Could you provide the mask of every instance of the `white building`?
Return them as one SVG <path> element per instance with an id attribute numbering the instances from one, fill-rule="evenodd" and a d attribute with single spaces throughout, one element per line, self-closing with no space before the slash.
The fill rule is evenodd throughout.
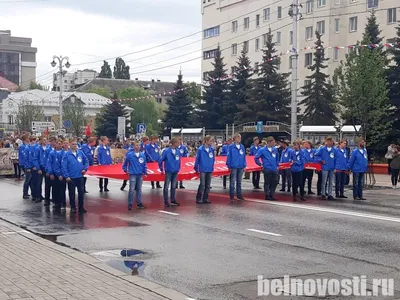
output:
<path id="1" fill-rule="evenodd" d="M 292 0 L 201 0 L 202 23 L 203 35 L 202 50 L 203 56 L 201 65 L 203 80 L 207 79 L 207 73 L 213 69 L 212 64 L 216 48 L 220 47 L 228 72 L 232 72 L 244 45 L 247 49 L 249 57 L 255 70 L 262 59 L 262 49 L 265 42 L 266 34 L 271 27 L 278 55 L 282 52 L 280 71 L 285 72 L 291 72 L 291 61 L 289 51 L 293 48 L 299 49 L 298 74 L 298 89 L 305 85 L 306 77 L 312 73 L 306 67 L 312 64 L 316 29 L 323 34 L 322 39 L 325 47 L 333 47 L 326 50 L 326 57 L 330 58 L 326 72 L 331 76 L 341 60 L 345 60 L 345 54 L 352 49 L 347 46 L 356 44 L 361 39 L 365 28 L 366 20 L 373 8 L 376 13 L 377 21 L 382 31 L 380 36 L 385 38 L 382 43 L 393 42 L 392 38 L 396 36 L 396 29 L 400 4 L 400 0 L 299 0 L 302 19 L 298 23 L 297 34 L 298 38 L 297 45 L 293 45 L 292 19 L 288 14 Z M 334 47 L 345 47 L 340 49 Z"/>
<path id="2" fill-rule="evenodd" d="M 86 83 L 96 78 L 98 74 L 96 71 L 92 70 L 84 69 L 86 70 L 79 70 L 73 73 L 65 73 L 63 76 L 62 81 L 63 87 L 63 91 L 71 91 L 75 89 L 76 87 Z M 57 91 L 58 90 L 59 90 L 60 81 L 59 80 L 59 73 L 57 73 L 53 75 L 53 87 L 55 87 Z"/>

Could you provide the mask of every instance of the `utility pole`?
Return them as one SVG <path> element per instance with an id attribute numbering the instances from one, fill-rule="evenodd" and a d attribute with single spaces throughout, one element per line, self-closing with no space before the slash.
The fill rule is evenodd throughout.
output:
<path id="1" fill-rule="evenodd" d="M 298 128 L 297 119 L 297 94 L 298 72 L 298 53 L 297 36 L 298 16 L 301 15 L 299 11 L 299 7 L 298 0 L 293 0 L 289 14 L 293 20 L 293 48 L 291 56 L 292 64 L 292 69 L 291 92 L 291 139 L 293 143 L 297 138 L 297 126 Z"/>
<path id="2" fill-rule="evenodd" d="M 64 126 L 63 125 L 63 112 L 62 101 L 63 85 L 62 81 L 63 75 L 63 62 L 66 61 L 65 66 L 67 69 L 71 66 L 69 62 L 69 58 L 68 57 L 58 56 L 53 56 L 53 60 L 50 65 L 54 68 L 57 64 L 56 60 L 58 61 L 59 71 L 59 130 L 62 130 Z"/>

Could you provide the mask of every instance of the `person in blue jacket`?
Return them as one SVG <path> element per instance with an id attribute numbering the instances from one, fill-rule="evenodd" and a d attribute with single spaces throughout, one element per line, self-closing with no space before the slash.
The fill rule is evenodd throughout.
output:
<path id="1" fill-rule="evenodd" d="M 187 147 L 183 144 L 182 139 L 181 137 L 177 138 L 179 139 L 180 144 L 178 148 L 179 152 L 180 150 L 181 157 L 188 157 L 188 151 Z M 181 189 L 185 189 L 185 187 L 183 185 L 183 181 L 180 181 L 179 184 L 179 188 Z M 178 188 L 178 183 L 177 181 L 177 187 L 175 188 Z"/>
<path id="2" fill-rule="evenodd" d="M 367 151 L 365 147 L 365 141 L 363 138 L 359 138 L 357 142 L 358 142 L 358 147 L 352 151 L 351 156 L 349 162 L 349 168 L 353 174 L 353 196 L 354 200 L 366 200 L 363 196 L 364 176 L 368 169 L 368 155 Z"/>
<path id="3" fill-rule="evenodd" d="M 47 148 L 47 139 L 43 136 L 42 135 L 39 139 L 37 146 L 35 147 L 34 158 L 34 163 L 37 167 L 37 176 L 35 180 L 36 193 L 36 203 L 40 203 L 44 198 L 42 195 L 42 191 L 43 177 L 45 177 L 46 152 Z"/>
<path id="4" fill-rule="evenodd" d="M 276 200 L 274 196 L 278 182 L 278 178 L 279 158 L 279 154 L 278 150 L 275 146 L 276 143 L 274 138 L 270 136 L 266 140 L 266 146 L 259 149 L 254 157 L 255 163 L 263 168 L 262 170 L 264 177 L 264 185 L 265 199 L 273 201 Z"/>
<path id="5" fill-rule="evenodd" d="M 176 206 L 180 205 L 176 200 L 175 196 L 176 192 L 176 185 L 178 174 L 180 170 L 180 153 L 178 149 L 179 144 L 179 140 L 176 138 L 172 138 L 171 143 L 171 147 L 165 148 L 159 161 L 159 168 L 162 174 L 166 173 L 165 174 L 165 179 L 164 184 L 163 195 L 165 207 Z M 169 185 L 171 186 L 170 198 L 171 202 L 169 204 L 168 195 L 168 191 Z"/>
<path id="6" fill-rule="evenodd" d="M 322 199 L 325 200 L 326 198 L 326 191 L 328 196 L 328 200 L 334 200 L 334 197 L 332 196 L 333 184 L 335 177 L 335 173 L 334 173 L 336 162 L 336 150 L 333 145 L 334 144 L 332 136 L 325 139 L 325 145 L 316 151 L 315 155 L 316 161 L 321 162 L 322 166 L 322 178 L 321 187 Z M 326 189 L 326 184 L 328 184 L 328 192 Z"/>
<path id="7" fill-rule="evenodd" d="M 229 190 L 230 198 L 231 202 L 234 201 L 235 187 L 236 184 L 236 194 L 238 200 L 244 200 L 242 193 L 242 186 L 241 186 L 244 169 L 247 167 L 246 160 L 246 150 L 243 144 L 241 144 L 241 136 L 238 132 L 234 136 L 234 143 L 228 147 L 228 151 L 226 163 L 227 166 L 230 171 L 230 185 Z"/>
<path id="8" fill-rule="evenodd" d="M 62 161 L 62 170 L 63 176 L 66 180 L 68 187 L 69 197 L 71 209 L 71 213 L 76 213 L 75 193 L 76 189 L 78 193 L 78 203 L 79 213 L 83 214 L 87 212 L 84 206 L 84 181 L 83 177 L 85 174 L 89 166 L 89 162 L 87 158 L 83 152 L 78 149 L 78 145 L 76 140 L 72 140 L 70 143 L 70 150 L 64 154 Z"/>
<path id="9" fill-rule="evenodd" d="M 32 173 L 31 172 L 27 173 L 26 164 L 28 158 L 27 155 L 27 149 L 29 146 L 29 136 L 24 134 L 21 138 L 21 139 L 23 143 L 19 146 L 18 150 L 19 156 L 19 164 L 22 168 L 25 175 L 25 178 L 23 186 L 23 199 L 29 199 L 29 194 L 28 194 L 31 181 L 32 177 Z"/>
<path id="10" fill-rule="evenodd" d="M 94 137 L 90 137 L 87 142 L 88 143 L 83 144 L 80 149 L 81 149 L 88 159 L 89 163 L 89 166 L 93 166 L 94 164 L 94 153 L 96 141 L 96 138 Z M 85 193 L 88 193 L 87 188 L 86 190 L 87 177 L 84 177 Z"/>
<path id="11" fill-rule="evenodd" d="M 151 143 L 149 143 L 145 146 L 144 150 L 145 149 L 147 160 L 149 162 L 157 162 L 159 161 L 161 156 L 160 149 L 157 143 L 158 139 L 158 137 L 154 136 L 151 139 Z M 156 182 L 156 187 L 158 188 L 162 188 L 162 187 L 159 182 Z M 152 189 L 154 189 L 155 188 L 153 180 L 151 183 Z"/>
<path id="12" fill-rule="evenodd" d="M 102 138 L 101 136 L 101 144 L 98 149 L 97 156 L 98 165 L 111 165 L 112 163 L 111 150 L 109 146 L 109 141 L 107 137 L 103 136 Z M 104 192 L 109 192 L 108 186 L 108 182 L 109 182 L 108 178 L 99 178 L 99 186 L 100 192 L 103 192 L 103 187 L 104 187 Z M 103 182 L 104 182 L 104 186 L 103 186 Z"/>
<path id="13" fill-rule="evenodd" d="M 339 146 L 336 151 L 336 155 L 335 176 L 335 190 L 336 198 L 347 198 L 344 194 L 344 188 L 346 181 L 346 176 L 348 171 L 348 167 L 349 159 L 346 147 L 347 147 L 347 141 L 343 139 L 342 141 L 341 139 Z"/>
<path id="14" fill-rule="evenodd" d="M 52 191 L 51 189 L 52 195 L 52 199 L 54 203 L 54 208 L 59 210 L 62 206 L 62 182 L 63 180 L 61 164 L 62 160 L 62 149 L 63 141 L 60 139 L 55 142 L 55 148 L 49 153 L 46 166 L 46 175 L 49 175 L 49 180 L 51 181 Z"/>
<path id="15" fill-rule="evenodd" d="M 290 152 L 291 173 L 292 175 L 292 187 L 293 201 L 297 201 L 296 195 L 298 194 L 298 190 L 300 190 L 300 200 L 305 202 L 304 193 L 305 195 L 304 188 L 304 184 L 303 177 L 305 162 L 305 152 L 300 149 L 301 143 L 300 141 L 293 141 L 293 151 Z"/>
<path id="16" fill-rule="evenodd" d="M 290 192 L 291 190 L 292 183 L 291 170 L 289 169 L 282 169 L 280 173 L 281 173 L 282 181 L 282 187 L 281 192 L 285 192 L 287 186 L 287 191 Z M 290 161 L 290 153 L 292 150 L 289 146 L 290 142 L 286 140 L 281 143 L 281 149 L 282 147 L 280 158 L 280 163 L 289 163 Z"/>
<path id="17" fill-rule="evenodd" d="M 305 162 L 306 163 L 314 163 L 315 161 L 315 149 L 312 148 L 312 144 L 311 141 L 307 140 L 303 142 L 303 147 L 302 151 L 304 152 Z M 308 169 L 304 169 L 303 174 L 303 184 L 305 187 L 305 183 L 307 179 L 308 189 L 308 195 L 313 195 L 316 193 L 312 192 L 312 183 L 314 172 L 314 170 Z"/>
<path id="18" fill-rule="evenodd" d="M 198 148 L 195 162 L 194 169 L 196 173 L 200 173 L 200 181 L 197 192 L 196 199 L 196 204 L 207 204 L 211 203 L 208 198 L 209 193 L 211 184 L 212 174 L 214 170 L 215 155 L 215 151 L 212 147 L 213 140 L 212 137 L 207 135 L 204 139 L 204 144 Z"/>
<path id="19" fill-rule="evenodd" d="M 226 142 L 221 148 L 221 150 L 219 156 L 227 156 L 229 147 L 232 143 L 233 142 L 232 138 L 228 138 Z M 228 176 L 223 176 L 223 189 L 226 189 L 226 185 Z"/>
<path id="20" fill-rule="evenodd" d="M 126 155 L 130 152 L 134 151 L 134 148 L 133 143 L 129 142 L 128 142 L 126 150 L 128 150 L 127 151 Z M 124 191 L 127 185 L 128 181 L 129 180 L 123 180 L 123 182 L 120 188 L 121 191 Z M 147 158 L 144 150 L 142 150 L 141 144 L 139 141 L 139 152 L 145 155 L 147 162 Z"/>
<path id="21" fill-rule="evenodd" d="M 140 151 L 140 142 L 133 142 L 134 150 L 127 152 L 122 168 L 125 173 L 129 174 L 129 183 L 128 206 L 128 210 L 132 210 L 133 200 L 136 192 L 136 200 L 137 208 L 144 209 L 145 207 L 142 202 L 142 192 L 143 176 L 147 176 L 147 166 L 146 157 L 144 153 Z"/>
<path id="22" fill-rule="evenodd" d="M 62 181 L 60 177 L 59 178 L 61 182 L 61 207 L 62 209 L 66 209 L 66 191 L 67 185 L 66 178 L 62 176 Z M 63 141 L 62 139 L 62 149 L 60 155 L 62 160 L 67 152 L 69 151 L 70 147 L 69 141 L 68 139 L 64 139 Z"/>
<path id="23" fill-rule="evenodd" d="M 40 199 L 40 195 L 37 195 L 38 191 L 39 179 L 38 171 L 40 170 L 39 161 L 36 156 L 35 154 L 37 146 L 36 142 L 37 140 L 36 136 L 31 136 L 30 139 L 30 144 L 25 149 L 25 157 L 26 155 L 25 167 L 27 171 L 27 173 L 31 173 L 30 187 L 32 195 L 32 201 L 36 202 Z"/>
<path id="24" fill-rule="evenodd" d="M 52 191 L 53 187 L 53 183 L 50 179 L 50 174 L 48 174 L 46 170 L 49 154 L 55 149 L 57 142 L 57 138 L 55 137 L 50 137 L 49 139 L 49 143 L 46 147 L 43 154 L 41 155 L 45 156 L 42 159 L 41 165 L 42 171 L 45 181 L 45 202 L 44 206 L 50 206 L 50 201 L 54 201 L 54 199 L 51 199 Z"/>
<path id="25" fill-rule="evenodd" d="M 258 137 L 254 137 L 253 139 L 253 143 L 250 148 L 250 152 L 249 155 L 254 157 L 260 148 L 259 143 L 260 145 L 260 141 Z M 256 189 L 261 189 L 259 184 L 261 171 L 253 171 L 252 174 L 252 178 L 253 188 Z"/>

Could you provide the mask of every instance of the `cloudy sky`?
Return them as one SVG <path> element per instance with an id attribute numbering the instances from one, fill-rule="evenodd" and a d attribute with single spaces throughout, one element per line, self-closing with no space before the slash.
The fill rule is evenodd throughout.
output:
<path id="1" fill-rule="evenodd" d="M 131 78 L 138 78 L 142 80 L 159 79 L 163 81 L 175 81 L 181 67 L 185 81 L 200 81 L 201 25 L 200 0 L 40 0 L 0 0 L 0 30 L 11 30 L 13 36 L 29 37 L 33 38 L 33 46 L 38 48 L 37 57 L 37 81 L 48 85 L 52 83 L 51 73 L 53 69 L 50 65 L 53 55 L 69 56 L 71 65 L 70 71 L 87 68 L 99 71 L 102 64 L 102 60 L 107 59 L 113 67 L 116 56 L 121 56 L 131 68 Z M 161 46 L 160 45 L 188 35 L 192 36 Z"/>

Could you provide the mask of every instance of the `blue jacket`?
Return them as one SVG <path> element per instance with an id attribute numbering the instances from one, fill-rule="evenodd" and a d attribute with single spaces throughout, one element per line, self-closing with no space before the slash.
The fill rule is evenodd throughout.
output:
<path id="1" fill-rule="evenodd" d="M 35 146 L 33 150 L 33 158 L 32 162 L 33 166 L 34 167 L 38 170 L 42 169 L 41 168 L 41 152 L 43 151 L 42 146 Z"/>
<path id="2" fill-rule="evenodd" d="M 197 172 L 203 173 L 213 172 L 214 170 L 215 156 L 215 151 L 212 147 L 208 148 L 208 152 L 204 146 L 204 145 L 199 147 L 197 153 L 195 162 L 194 169 Z"/>
<path id="3" fill-rule="evenodd" d="M 290 155 L 291 151 L 294 151 L 290 148 L 288 147 L 285 149 L 282 148 L 282 150 L 280 160 L 281 163 L 286 163 L 290 162 Z"/>
<path id="4" fill-rule="evenodd" d="M 253 144 L 250 148 L 250 154 L 248 155 L 253 156 L 255 156 L 260 148 L 261 148 L 260 145 L 256 146 Z"/>
<path id="5" fill-rule="evenodd" d="M 186 146 L 184 145 L 180 145 L 178 148 L 182 157 L 187 157 L 188 155 L 188 151 Z"/>
<path id="6" fill-rule="evenodd" d="M 21 167 L 25 167 L 26 156 L 25 149 L 28 146 L 23 143 L 18 147 L 18 162 Z"/>
<path id="7" fill-rule="evenodd" d="M 303 149 L 302 151 L 304 152 L 305 162 L 306 163 L 314 163 L 315 161 L 315 149 L 310 149 L 310 151 L 307 149 Z"/>
<path id="8" fill-rule="evenodd" d="M 290 153 L 290 162 L 293 162 L 291 169 L 293 172 L 300 172 L 304 170 L 305 160 L 305 155 L 303 151 L 301 150 L 297 151 L 293 150 Z"/>
<path id="9" fill-rule="evenodd" d="M 277 149 L 275 147 L 271 148 L 271 152 L 267 146 L 259 149 L 254 158 L 256 164 L 263 167 L 264 170 L 275 172 L 278 170 L 279 164 L 279 153 Z M 260 164 L 260 160 L 261 158 L 261 162 Z"/>
<path id="10" fill-rule="evenodd" d="M 354 173 L 363 173 L 367 172 L 368 166 L 368 156 L 367 151 L 364 147 L 362 154 L 359 148 L 357 148 L 352 151 L 349 163 L 349 167 L 352 171 Z"/>
<path id="11" fill-rule="evenodd" d="M 49 155 L 48 157 L 46 169 L 46 173 L 56 176 L 56 177 L 63 176 L 61 163 L 62 163 L 63 154 L 63 150 L 55 151 L 57 150 L 52 150 Z"/>
<path id="12" fill-rule="evenodd" d="M 94 147 L 90 147 L 88 143 L 82 145 L 81 149 L 88 159 L 89 163 L 89 166 L 92 166 L 94 162 Z"/>
<path id="13" fill-rule="evenodd" d="M 156 162 L 160 160 L 160 150 L 157 144 L 152 144 L 150 143 L 145 146 L 145 149 L 148 161 L 151 162 Z"/>
<path id="14" fill-rule="evenodd" d="M 100 145 L 98 149 L 97 158 L 98 164 L 101 165 L 111 165 L 112 163 L 111 153 L 110 148 L 111 147 L 107 146 Z"/>
<path id="15" fill-rule="evenodd" d="M 221 149 L 220 156 L 227 156 L 228 152 L 228 149 L 230 145 L 226 144 L 224 144 Z"/>
<path id="16" fill-rule="evenodd" d="M 175 155 L 172 151 L 172 147 L 167 147 L 163 152 L 161 157 L 159 161 L 159 168 L 162 173 L 165 169 L 165 172 L 172 173 L 178 173 L 180 169 L 180 153 L 178 149 L 175 149 Z"/>
<path id="17" fill-rule="evenodd" d="M 76 150 L 76 156 L 75 156 L 70 149 L 69 151 L 65 153 L 63 158 L 62 161 L 62 171 L 63 177 L 72 179 L 79 178 L 83 177 L 83 176 L 81 172 L 84 170 L 86 171 L 89 167 L 89 163 L 87 158 L 84 153 L 80 150 Z"/>
<path id="18" fill-rule="evenodd" d="M 335 169 L 336 161 L 336 149 L 335 147 L 331 147 L 331 151 L 328 151 L 327 147 L 323 146 L 316 151 L 315 156 L 316 161 L 319 162 L 325 161 L 325 164 L 322 164 L 322 170 L 327 171 L 332 171 Z"/>
<path id="19" fill-rule="evenodd" d="M 35 166 L 34 163 L 34 158 L 36 146 L 31 144 L 29 144 L 25 146 L 25 168 L 27 169 L 31 169 Z"/>
<path id="20" fill-rule="evenodd" d="M 144 153 L 143 152 L 139 152 L 137 156 L 134 151 L 129 151 L 126 155 L 124 162 L 122 166 L 123 171 L 131 175 L 146 175 L 147 173 L 147 166 L 146 157 Z"/>
<path id="21" fill-rule="evenodd" d="M 348 165 L 349 159 L 346 149 L 342 149 L 338 148 L 336 150 L 336 159 L 335 170 L 344 171 L 348 170 L 349 169 Z"/>
<path id="22" fill-rule="evenodd" d="M 246 152 L 245 147 L 241 144 L 239 144 L 239 149 L 235 143 L 232 143 L 228 148 L 228 152 L 227 157 L 226 164 L 229 169 L 242 169 L 246 167 L 247 166 L 246 159 Z"/>

